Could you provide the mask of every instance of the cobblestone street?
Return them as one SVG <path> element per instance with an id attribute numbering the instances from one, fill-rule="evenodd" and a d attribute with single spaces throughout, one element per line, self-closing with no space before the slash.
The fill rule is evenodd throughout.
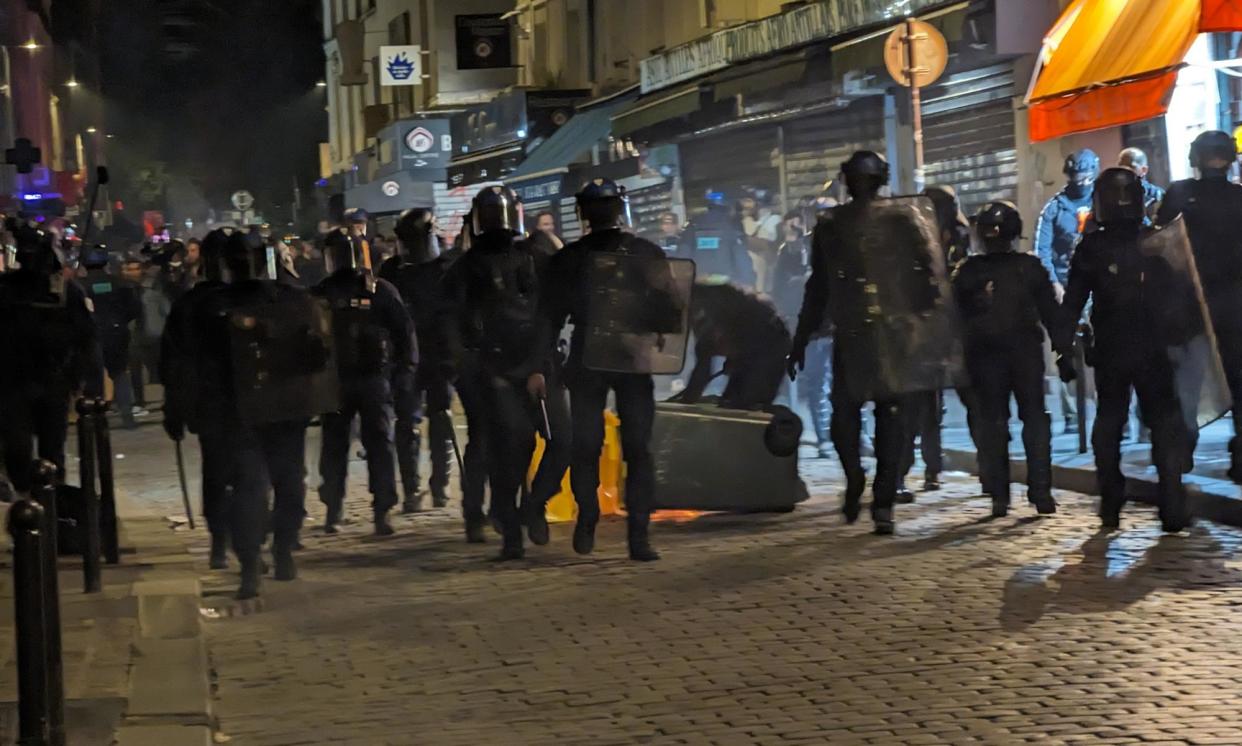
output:
<path id="1" fill-rule="evenodd" d="M 653 529 L 663 562 L 640 566 L 624 560 L 623 523 L 603 523 L 596 556 L 582 561 L 569 548 L 569 526 L 554 526 L 551 546 L 530 550 L 527 561 L 502 565 L 489 561 L 499 545 L 466 546 L 454 508 L 396 520 L 397 537 L 375 541 L 361 519 L 334 538 L 308 529 L 296 584 L 266 583 L 260 603 L 242 607 L 231 600 L 235 574 L 204 572 L 205 612 L 217 684 L 220 730 L 239 746 L 311 744 L 816 744 L 1241 743 L 1242 651 L 1231 632 L 1242 613 L 1242 533 L 1205 523 L 1184 537 L 1162 537 L 1151 510 L 1132 505 L 1119 535 L 1098 535 L 1090 498 L 1061 492 L 1061 514 L 1040 520 L 1023 504 L 1007 520 L 987 521 L 988 503 L 966 477 L 952 478 L 946 490 L 899 508 L 897 538 L 873 538 L 865 521 L 847 528 L 835 513 L 837 485 L 826 461 L 807 461 L 812 500 L 788 515 L 710 516 Z M 115 438 L 128 457 L 117 474 L 137 500 L 146 479 L 155 508 L 177 513 L 174 470 L 156 426 Z M 354 464 L 352 503 L 358 519 L 366 515 L 361 464 Z M 308 501 L 314 526 L 323 514 L 312 489 Z M 202 527 L 193 539 L 206 552 Z"/>

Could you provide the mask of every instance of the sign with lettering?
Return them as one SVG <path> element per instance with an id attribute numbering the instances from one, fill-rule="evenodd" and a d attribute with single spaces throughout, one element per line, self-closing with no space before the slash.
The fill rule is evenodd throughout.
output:
<path id="1" fill-rule="evenodd" d="M 744 61 L 795 48 L 890 20 L 895 21 L 931 8 L 951 4 L 942 0 L 833 0 L 812 3 L 771 17 L 725 29 L 668 50 L 641 61 L 641 89 L 644 94 L 665 88 Z"/>

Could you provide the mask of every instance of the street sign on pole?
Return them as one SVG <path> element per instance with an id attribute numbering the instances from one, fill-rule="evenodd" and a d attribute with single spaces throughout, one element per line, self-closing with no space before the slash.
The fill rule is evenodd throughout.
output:
<path id="1" fill-rule="evenodd" d="M 933 84 L 944 72 L 948 59 L 948 45 L 943 35 L 933 26 L 925 22 L 909 19 L 894 29 L 885 43 L 885 63 L 890 74 L 898 84 L 911 88 L 912 123 L 914 132 L 914 192 L 921 193 L 925 187 L 923 131 L 921 117 L 921 88 Z"/>

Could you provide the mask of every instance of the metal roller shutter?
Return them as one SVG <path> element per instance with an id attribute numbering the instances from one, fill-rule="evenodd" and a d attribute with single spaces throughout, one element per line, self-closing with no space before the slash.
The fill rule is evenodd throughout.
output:
<path id="1" fill-rule="evenodd" d="M 1012 64 L 1006 63 L 947 75 L 940 84 L 925 89 L 923 103 L 926 184 L 950 184 L 957 192 L 963 211 L 970 214 L 987 202 L 1000 199 L 1017 202 L 1018 170 L 1013 102 L 1016 92 Z"/>
<path id="2" fill-rule="evenodd" d="M 791 206 L 804 197 L 819 195 L 826 181 L 836 178 L 841 164 L 856 150 L 872 150 L 884 155 L 886 139 L 882 96 L 858 100 L 845 109 L 789 121 L 784 124 L 786 160 L 786 198 Z"/>
<path id="3" fill-rule="evenodd" d="M 774 194 L 780 189 L 777 144 L 777 127 L 771 124 L 739 129 L 680 143 L 680 154 L 683 177 L 683 187 L 687 208 L 692 211 L 706 207 L 706 194 L 710 191 L 723 192 L 730 204 L 740 198 L 746 188 L 762 188 Z"/>

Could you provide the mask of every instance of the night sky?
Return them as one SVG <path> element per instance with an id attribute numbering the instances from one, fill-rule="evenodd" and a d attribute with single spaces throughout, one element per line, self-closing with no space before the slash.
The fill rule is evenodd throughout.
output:
<path id="1" fill-rule="evenodd" d="M 216 209 L 228 209 L 227 196 L 237 189 L 247 188 L 257 196 L 257 206 L 273 223 L 287 215 L 295 176 L 303 190 L 304 205 L 313 202 L 308 191 L 318 173 L 318 142 L 326 137 L 325 93 L 314 85 L 324 75 L 319 0 L 115 0 L 102 3 L 104 17 L 100 26 L 101 70 L 108 131 L 115 135 L 107 144 L 117 195 L 140 201 L 133 177 L 152 162 L 164 162 L 170 183 L 167 204 L 141 207 L 166 207 L 178 221 L 208 205 Z"/>

